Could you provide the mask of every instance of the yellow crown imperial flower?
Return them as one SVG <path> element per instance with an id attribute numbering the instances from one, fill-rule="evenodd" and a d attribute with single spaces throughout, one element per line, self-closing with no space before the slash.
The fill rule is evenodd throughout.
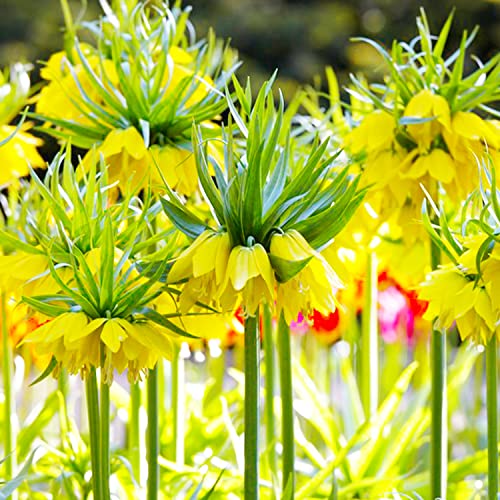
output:
<path id="1" fill-rule="evenodd" d="M 104 18 L 94 22 L 95 47 L 74 40 L 71 48 L 50 58 L 41 76 L 48 80 L 48 85 L 41 90 L 37 104 L 37 116 L 45 121 L 48 132 L 60 139 L 71 139 L 73 144 L 88 150 L 82 164 L 84 172 L 102 156 L 105 163 L 110 164 L 109 178 L 111 182 L 118 181 L 118 186 L 123 193 L 130 188 L 133 192 L 149 187 L 154 191 L 162 188 L 164 180 L 181 194 L 192 195 L 197 186 L 195 161 L 192 152 L 190 132 L 193 123 L 202 124 L 206 140 L 220 137 L 220 130 L 213 122 L 227 106 L 223 91 L 229 77 L 236 67 L 234 55 L 228 48 L 223 49 L 212 33 L 206 41 L 193 43 L 192 33 L 188 36 L 186 26 L 188 11 L 160 2 L 153 10 L 142 0 L 132 8 L 122 4 L 114 6 L 121 12 L 116 17 L 110 9 Z M 219 154 L 216 141 L 208 149 L 215 155 Z"/>
<path id="2" fill-rule="evenodd" d="M 496 325 L 498 313 L 493 307 L 491 299 L 486 289 L 467 277 L 452 265 L 448 265 L 432 272 L 421 286 L 418 298 L 430 302 L 423 318 L 431 321 L 436 317 L 436 327 L 441 328 L 449 328 L 455 321 L 460 335 L 462 339 L 470 338 L 475 342 L 485 345 L 494 333 L 500 334 L 500 331 Z"/>
<path id="3" fill-rule="evenodd" d="M 272 260 L 278 258 L 293 263 L 302 263 L 302 268 L 291 278 L 284 282 L 278 284 L 277 291 L 277 300 L 278 308 L 283 310 L 288 323 L 295 320 L 300 312 L 309 316 L 315 309 L 325 316 L 334 311 L 339 305 L 335 295 L 343 284 L 333 269 L 323 256 L 312 248 L 298 231 L 292 229 L 284 233 L 276 233 L 271 237 L 270 250 Z"/>
<path id="4" fill-rule="evenodd" d="M 362 200 L 364 192 L 357 190 L 357 181 L 349 177 L 346 168 L 333 172 L 333 158 L 326 155 L 327 143 L 316 141 L 300 155 L 294 151 L 289 130 L 291 115 L 283 112 L 283 101 L 276 111 L 271 91 L 272 80 L 262 87 L 253 107 L 246 97 L 252 95 L 249 87 L 243 92 L 235 78 L 234 82 L 243 109 L 251 111 L 243 116 L 231 105 L 235 125 L 244 138 L 241 155 L 233 141 L 234 130 L 224 129 L 225 165 L 213 164 L 214 176 L 199 131 L 195 126 L 193 132 L 199 182 L 215 220 L 213 227 L 196 215 L 177 194 L 170 190 L 168 196 L 162 199 L 163 208 L 175 226 L 194 241 L 174 262 L 168 274 L 167 282 L 181 286 L 180 309 L 184 311 L 198 301 L 221 308 L 227 312 L 242 304 L 246 315 L 254 316 L 262 302 L 274 307 L 278 291 L 278 308 L 286 307 L 287 320 L 294 320 L 300 310 L 306 314 L 314 308 L 327 313 L 335 309 L 334 295 L 341 282 L 318 250 L 328 245 L 348 221 Z"/>
<path id="5" fill-rule="evenodd" d="M 187 279 L 187 283 L 183 287 L 180 299 L 180 312 L 187 312 L 197 301 L 209 303 L 213 300 L 217 303 L 220 298 L 230 255 L 230 244 L 229 235 L 224 232 L 218 233 L 211 230 L 206 230 L 198 236 L 188 248 L 177 258 L 168 274 L 168 283 L 177 283 Z"/>
<path id="6" fill-rule="evenodd" d="M 237 303 L 237 297 L 241 296 L 242 305 L 251 313 L 257 310 L 260 303 L 266 303 L 272 306 L 274 301 L 275 289 L 275 280 L 273 270 L 267 252 L 261 244 L 256 243 L 249 247 L 239 245 L 232 249 L 228 262 L 225 280 L 221 297 L 221 304 L 224 309 L 229 310 L 234 309 Z"/>
<path id="7" fill-rule="evenodd" d="M 471 193 L 470 200 L 476 194 L 480 194 L 483 205 L 480 211 L 476 204 L 465 204 L 460 219 L 469 221 L 463 225 L 460 233 L 451 229 L 442 208 L 433 207 L 439 220 L 439 226 L 430 223 L 425 203 L 423 213 L 425 226 L 437 248 L 452 261 L 427 275 L 426 281 L 420 285 L 419 298 L 428 301 L 428 307 L 423 318 L 431 320 L 435 319 L 437 328 L 448 328 L 455 322 L 462 339 L 470 338 L 475 342 L 486 346 L 493 335 L 500 336 L 500 302 L 498 293 L 500 289 L 500 253 L 498 245 L 498 231 L 500 216 L 499 193 L 496 189 L 496 176 L 494 167 L 483 165 L 485 176 L 490 181 L 481 188 L 480 193 Z M 471 228 L 475 231 L 471 233 L 464 232 Z"/>
<path id="8" fill-rule="evenodd" d="M 9 71 L 0 72 L 0 162 L 2 166 L 0 170 L 0 186 L 3 186 L 16 179 L 28 175 L 30 165 L 34 167 L 44 167 L 45 163 L 36 148 L 42 145 L 42 141 L 27 132 L 31 125 L 27 123 L 22 123 L 16 127 L 9 124 L 26 104 L 30 89 L 30 80 L 27 67 L 21 64 L 14 64 Z"/>
<path id="9" fill-rule="evenodd" d="M 368 202 L 379 212 L 381 224 L 390 219 L 405 227 L 404 238 L 412 240 L 420 236 L 422 225 L 416 225 L 424 195 L 421 186 L 437 200 L 438 193 L 445 193 L 455 204 L 459 204 L 480 183 L 475 159 L 487 155 L 500 160 L 498 129 L 494 120 L 483 119 L 478 113 L 496 115 L 496 111 L 488 106 L 498 100 L 500 84 L 499 62 L 497 56 L 482 64 L 473 73 L 465 75 L 463 69 L 467 49 L 475 34 L 463 37 L 464 41 L 451 58 L 443 56 L 453 17 L 449 16 L 438 37 L 431 34 L 425 12 L 423 11 L 417 20 L 418 36 L 410 43 L 395 41 L 390 52 L 372 40 L 367 42 L 382 56 L 389 68 L 389 73 L 383 84 L 371 84 L 352 76 L 352 87 L 348 90 L 351 96 L 351 110 L 343 120 L 348 126 L 340 130 L 352 129 L 342 138 L 346 151 L 361 170 L 361 185 L 368 187 Z"/>
<path id="10" fill-rule="evenodd" d="M 103 366 L 103 382 L 111 384 L 114 369 L 121 373 L 126 369 L 130 381 L 138 380 L 141 373 L 153 368 L 160 357 L 171 359 L 173 350 L 172 341 L 167 330 L 150 321 L 131 321 L 121 318 L 100 318 L 92 319 L 82 312 L 66 312 L 45 323 L 24 338 L 23 343 L 36 343 L 35 351 L 41 355 L 52 355 L 57 363 L 56 371 L 63 367 L 71 374 L 80 373 L 84 379 L 92 367 Z"/>
<path id="11" fill-rule="evenodd" d="M 434 94 L 430 89 L 423 89 L 414 96 L 408 103 L 404 111 L 403 117 L 408 117 L 424 119 L 428 118 L 428 121 L 422 121 L 419 123 L 408 123 L 407 128 L 408 133 L 421 149 L 426 150 L 430 149 L 432 143 L 437 136 L 441 133 L 443 129 L 450 130 L 451 125 L 450 120 L 450 108 L 448 102 L 442 96 Z"/>

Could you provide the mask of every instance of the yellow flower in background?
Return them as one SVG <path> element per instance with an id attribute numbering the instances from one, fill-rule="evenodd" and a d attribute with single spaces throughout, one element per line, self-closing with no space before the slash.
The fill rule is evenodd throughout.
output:
<path id="1" fill-rule="evenodd" d="M 248 314 L 253 315 L 261 303 L 266 303 L 272 306 L 274 302 L 275 288 L 275 276 L 267 252 L 259 242 L 250 247 L 238 245 L 231 250 L 220 298 L 221 305 L 225 311 L 233 310 L 241 302 Z"/>
<path id="2" fill-rule="evenodd" d="M 164 181 L 173 189 L 180 194 L 189 195 L 195 192 L 198 186 L 198 179 L 194 154 L 188 149 L 191 145 L 168 145 L 164 146 L 154 145 L 148 148 L 145 143 L 143 138 L 134 126 L 126 129 L 115 129 L 108 134 L 100 146 L 87 152 L 81 164 L 84 171 L 89 171 L 91 165 L 99 161 L 101 156 L 108 168 L 107 172 L 110 183 L 118 182 L 120 189 L 124 191 L 130 189 L 134 192 L 149 186 L 155 191 L 164 191 Z M 221 154 L 215 142 L 209 142 L 208 149 L 211 155 L 217 157 Z"/>
<path id="3" fill-rule="evenodd" d="M 68 312 L 60 315 L 44 324 L 24 338 L 23 343 L 34 343 L 38 354 L 54 356 L 59 366 L 65 368 L 72 374 L 80 373 L 84 378 L 92 367 L 103 367 L 104 382 L 111 383 L 113 379 L 113 368 L 121 373 L 127 368 L 129 381 L 136 381 L 141 374 L 154 367 L 160 357 L 171 359 L 173 350 L 172 343 L 173 341 L 169 331 L 150 321 L 129 321 L 123 318 L 100 318 L 92 319 L 82 312 Z"/>
<path id="4" fill-rule="evenodd" d="M 443 129 L 450 130 L 450 108 L 448 102 L 442 97 L 425 88 L 414 96 L 408 103 L 404 111 L 404 117 L 419 118 L 424 119 L 428 118 L 429 121 L 416 124 L 407 124 L 407 133 L 414 139 L 420 149 L 429 150 L 433 142 Z"/>
<path id="5" fill-rule="evenodd" d="M 482 270 L 482 278 L 485 284 L 485 287 L 488 292 L 492 302 L 493 307 L 498 311 L 500 311 L 500 246 L 496 244 L 487 259 L 483 261 L 481 266 Z"/>
<path id="6" fill-rule="evenodd" d="M 429 305 L 423 317 L 431 322 L 436 317 L 436 328 L 449 328 L 455 321 L 461 338 L 465 339 L 470 338 L 475 342 L 485 345 L 494 333 L 500 334 L 500 330 L 498 326 L 499 310 L 494 307 L 487 289 L 479 283 L 475 283 L 474 279 L 470 279 L 452 264 L 450 264 L 430 273 L 426 281 L 422 283 L 419 293 L 419 299 L 428 301 Z"/>
<path id="7" fill-rule="evenodd" d="M 89 116 L 92 112 L 82 99 L 80 95 L 85 94 L 93 103 L 105 106 L 104 102 L 100 92 L 92 83 L 81 62 L 71 65 L 64 50 L 51 55 L 47 63 L 41 70 L 40 76 L 49 83 L 44 86 L 36 97 L 36 112 L 42 114 L 47 117 L 68 120 L 81 125 L 88 125 L 93 123 Z M 102 65 L 99 57 L 88 44 L 80 44 L 79 48 L 86 57 L 90 68 L 111 85 L 116 86 L 119 81 L 114 67 L 111 61 L 107 59 L 102 59 Z M 77 50 L 73 48 L 72 55 L 72 61 L 79 61 Z"/>
<path id="8" fill-rule="evenodd" d="M 158 82 L 157 97 L 151 102 L 152 96 L 142 94 L 144 89 L 134 87 L 134 83 L 123 81 L 123 77 L 115 66 L 118 61 L 100 57 L 94 48 L 85 44 L 79 44 L 79 52 L 73 48 L 70 61 L 66 52 L 55 53 L 49 60 L 41 75 L 48 83 L 37 97 L 36 111 L 42 115 L 48 127 L 54 126 L 58 131 L 69 136 L 75 144 L 89 150 L 83 159 L 82 166 L 85 171 L 89 171 L 90 165 L 102 157 L 109 168 L 109 179 L 123 191 L 130 189 L 134 192 L 149 186 L 155 191 L 163 189 L 165 179 L 171 188 L 184 195 L 192 195 L 198 187 L 195 158 L 192 152 L 189 133 L 193 120 L 188 119 L 178 132 L 169 132 L 175 120 L 182 120 L 185 111 L 195 107 L 216 90 L 211 77 L 200 73 L 195 58 L 185 50 L 177 46 L 170 47 L 168 55 L 169 63 L 165 65 Z M 179 115 L 164 115 L 157 124 L 152 116 L 159 116 L 152 107 L 164 110 L 174 97 L 179 100 L 176 105 L 183 109 L 170 111 Z M 212 155 L 220 156 L 220 148 L 209 142 L 208 149 Z M 213 134 L 218 131 L 210 120 L 203 120 L 203 124 Z M 148 125 L 147 133 L 137 126 L 137 122 Z M 160 57 L 157 46 L 152 52 L 153 59 Z M 126 59 L 131 55 L 123 53 L 124 60 L 118 64 L 131 64 Z M 127 99 L 136 100 L 142 104 L 128 105 Z M 131 118 L 130 114 L 137 113 L 140 107 L 141 116 Z M 110 104 L 110 94 L 117 101 L 115 105 Z"/>
<path id="9" fill-rule="evenodd" d="M 291 230 L 284 233 L 276 233 L 271 237 L 270 250 L 271 255 L 290 262 L 296 263 L 308 260 L 307 264 L 294 276 L 284 283 L 279 283 L 277 289 L 277 300 L 278 308 L 282 309 L 288 323 L 295 321 L 300 311 L 304 315 L 309 315 L 315 310 L 324 315 L 330 314 L 339 306 L 336 296 L 337 291 L 345 286 L 323 256 L 312 248 L 298 231 Z"/>
<path id="10" fill-rule="evenodd" d="M 22 294 L 28 296 L 56 294 L 61 288 L 52 276 L 49 270 L 49 258 L 43 254 L 33 254 L 21 252 L 16 254 L 0 256 L 0 288 L 9 295 L 14 294 Z M 69 276 L 67 268 L 58 268 L 58 274 L 63 280 Z"/>
<path id="11" fill-rule="evenodd" d="M 211 230 L 206 230 L 176 259 L 168 275 L 168 282 L 175 284 L 187 279 L 187 283 L 183 286 L 180 298 L 180 312 L 186 312 L 198 301 L 208 304 L 213 302 L 217 304 L 220 298 L 231 252 L 229 235 L 225 232 L 217 233 Z"/>
<path id="12" fill-rule="evenodd" d="M 0 185 L 5 185 L 15 179 L 28 175 L 29 171 L 28 166 L 37 167 L 45 167 L 45 162 L 37 151 L 37 147 L 42 145 L 43 141 L 26 132 L 29 128 L 29 124 L 24 124 L 17 132 L 15 127 L 7 125 L 0 125 L 0 143 L 11 137 L 7 142 L 0 146 L 0 162 L 2 166 L 0 170 Z"/>
<path id="13" fill-rule="evenodd" d="M 420 211 L 424 196 L 422 184 L 433 198 L 437 198 L 437 187 L 440 182 L 454 203 L 464 199 L 479 183 L 477 160 L 487 153 L 500 161 L 500 128 L 495 120 L 485 120 L 473 112 L 458 111 L 453 114 L 445 98 L 428 89 L 423 89 L 411 99 L 403 110 L 402 124 L 397 125 L 393 116 L 384 111 L 372 111 L 345 137 L 344 142 L 347 151 L 362 170 L 361 185 L 369 187 L 368 201 L 379 214 L 381 222 L 391 219 L 404 226 L 413 226 L 404 237 L 415 240 L 423 230 L 414 222 L 420 220 Z"/>
<path id="14" fill-rule="evenodd" d="M 43 141 L 26 132 L 32 125 L 24 122 L 20 127 L 8 125 L 26 104 L 30 89 L 30 79 L 28 73 L 29 67 L 21 64 L 15 64 L 11 66 L 10 71 L 0 72 L 0 161 L 1 165 L 0 174 L 0 186 L 4 186 L 12 181 L 29 173 L 28 166 L 37 167 L 44 167 L 45 163 L 36 148 L 41 146 Z"/>

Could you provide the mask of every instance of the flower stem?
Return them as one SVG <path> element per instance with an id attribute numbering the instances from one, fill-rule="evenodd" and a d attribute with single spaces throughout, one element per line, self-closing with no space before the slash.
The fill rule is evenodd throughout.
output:
<path id="1" fill-rule="evenodd" d="M 266 305 L 263 310 L 263 333 L 264 353 L 265 375 L 265 410 L 266 448 L 271 475 L 271 479 L 274 488 L 275 477 L 277 476 L 276 443 L 274 409 L 274 400 L 275 386 L 274 382 L 275 372 L 275 361 L 273 335 L 272 315 L 270 307 Z"/>
<path id="2" fill-rule="evenodd" d="M 138 382 L 134 382 L 130 384 L 130 421 L 128 427 L 128 444 L 129 458 L 135 480 L 140 484 L 141 482 L 141 458 L 142 454 L 140 452 L 140 419 L 141 397 L 141 390 Z"/>
<path id="3" fill-rule="evenodd" d="M 92 476 L 93 492 L 95 500 L 104 500 L 101 489 L 102 483 L 101 478 L 100 449 L 100 436 L 99 407 L 97 381 L 95 368 L 91 366 L 86 382 L 86 390 L 87 406 L 89 429 L 89 435 L 91 458 Z"/>
<path id="4" fill-rule="evenodd" d="M 181 350 L 180 346 L 174 345 L 174 353 L 171 366 L 172 372 L 171 378 L 172 384 L 172 397 L 173 419 L 174 451 L 174 461 L 179 465 L 184 463 L 184 449 L 185 427 L 185 414 L 184 371 L 185 365 L 184 360 L 181 355 Z"/>
<path id="5" fill-rule="evenodd" d="M 360 379 L 361 383 L 361 398 L 366 420 L 377 411 L 378 404 L 379 377 L 378 344 L 378 321 L 377 310 L 378 300 L 377 293 L 378 289 L 377 274 L 377 265 L 376 258 L 373 252 L 369 252 L 367 256 L 365 289 L 364 294 L 365 299 L 362 318 L 361 347 Z"/>
<path id="6" fill-rule="evenodd" d="M 486 361 L 487 406 L 488 445 L 488 500 L 497 500 L 498 494 L 499 477 L 498 454 L 498 404 L 497 381 L 497 340 L 496 333 L 494 333 L 487 346 Z"/>
<path id="7" fill-rule="evenodd" d="M 245 387 L 244 414 L 244 452 L 245 462 L 244 485 L 244 500 L 258 500 L 259 496 L 259 470 L 258 466 L 259 450 L 258 443 L 259 431 L 259 386 L 260 382 L 259 371 L 259 345 L 258 324 L 259 312 L 257 308 L 253 316 L 247 316 L 245 323 Z"/>
<path id="8" fill-rule="evenodd" d="M 159 466 L 158 462 L 159 448 L 158 408 L 158 373 L 156 368 L 150 370 L 147 380 L 147 412 L 148 416 L 147 435 L 147 459 L 148 467 L 147 490 L 147 500 L 157 500 L 159 489 Z"/>
<path id="9" fill-rule="evenodd" d="M 431 498 L 439 498 L 442 500 L 446 500 L 447 480 L 447 408 L 446 385 L 446 338 L 445 333 L 433 327 L 431 338 L 431 372 L 432 376 L 431 397 Z"/>
<path id="10" fill-rule="evenodd" d="M 446 353 L 446 332 L 433 327 L 431 334 L 431 408 L 430 473 L 431 498 L 439 498 L 446 500 L 447 488 L 447 436 L 448 432 L 447 419 L 447 396 L 446 392 L 447 376 Z M 431 242 L 431 268 L 436 270 L 440 262 L 440 252 L 438 247 Z"/>
<path id="11" fill-rule="evenodd" d="M 295 475 L 294 456 L 295 452 L 294 447 L 294 412 L 293 405 L 292 370 L 290 329 L 282 312 L 279 319 L 278 334 L 278 345 L 280 376 L 280 384 L 282 411 L 282 433 L 283 455 L 283 490 L 288 498 L 294 498 Z"/>
<path id="12" fill-rule="evenodd" d="M 109 385 L 101 380 L 100 391 L 100 464 L 101 476 L 100 478 L 102 482 L 101 490 L 103 495 L 103 499 L 106 500 L 110 498 L 109 480 L 111 475 L 110 464 L 110 441 L 109 437 L 110 425 L 110 412 Z"/>
<path id="13" fill-rule="evenodd" d="M 14 432 L 13 419 L 16 415 L 12 387 L 12 373 L 13 367 L 12 352 L 9 340 L 9 334 L 7 314 L 7 306 L 5 293 L 1 293 L 1 298 L 2 340 L 3 358 L 2 356 L 3 370 L 4 408 L 4 422 L 3 420 L 4 432 L 5 477 L 10 480 L 13 476 L 16 465 L 16 455 L 15 444 L 16 440 Z"/>

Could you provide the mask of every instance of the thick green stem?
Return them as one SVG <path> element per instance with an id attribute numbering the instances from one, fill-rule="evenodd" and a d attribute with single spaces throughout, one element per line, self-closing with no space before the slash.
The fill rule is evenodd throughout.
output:
<path id="1" fill-rule="evenodd" d="M 110 497 L 109 480 L 111 474 L 110 465 L 110 442 L 109 438 L 110 424 L 110 412 L 109 385 L 101 380 L 100 393 L 100 446 L 100 460 L 101 478 L 102 484 L 101 489 L 104 500 L 108 500 Z"/>
<path id="2" fill-rule="evenodd" d="M 184 372 L 185 364 L 183 357 L 181 355 L 181 350 L 179 346 L 174 346 L 174 354 L 171 365 L 172 371 L 171 379 L 172 383 L 172 398 L 173 420 L 174 450 L 174 459 L 177 464 L 184 465 L 184 450 L 185 428 L 185 399 L 184 382 L 185 376 Z"/>
<path id="3" fill-rule="evenodd" d="M 431 369 L 431 435 L 430 448 L 431 458 L 430 462 L 431 466 L 430 474 L 431 494 L 432 499 L 439 498 L 446 500 L 447 490 L 447 439 L 448 435 L 447 414 L 447 395 L 446 391 L 447 377 L 446 350 L 446 332 L 433 328 L 431 334 L 431 357 L 430 361 Z M 438 247 L 431 242 L 431 268 L 436 270 L 440 262 L 440 252 Z"/>
<path id="4" fill-rule="evenodd" d="M 282 411 L 282 434 L 283 456 L 283 489 L 287 494 L 287 498 L 293 498 L 295 485 L 294 442 L 294 417 L 293 400 L 292 377 L 292 367 L 290 337 L 290 329 L 284 317 L 283 313 L 281 313 L 278 329 L 278 347 L 280 374 L 280 384 Z"/>
<path id="5" fill-rule="evenodd" d="M 266 435 L 266 448 L 273 485 L 277 472 L 276 443 L 274 409 L 274 404 L 275 386 L 274 382 L 275 374 L 275 358 L 273 336 L 272 314 L 270 307 L 266 305 L 263 311 L 263 332 L 264 354 L 265 376 L 265 406 L 264 411 Z"/>
<path id="6" fill-rule="evenodd" d="M 447 480 L 447 408 L 446 385 L 446 333 L 433 328 L 431 336 L 431 369 L 432 375 L 431 400 L 431 499 L 439 498 L 442 500 L 446 500 Z"/>
<path id="7" fill-rule="evenodd" d="M 488 500 L 497 500 L 498 496 L 499 477 L 498 454 L 498 403 L 497 380 L 497 341 L 496 334 L 494 333 L 486 348 L 486 373 L 487 395 L 487 415 L 488 437 Z"/>
<path id="8" fill-rule="evenodd" d="M 259 386 L 260 382 L 259 371 L 259 335 L 258 322 L 259 314 L 258 309 L 254 312 L 254 316 L 248 316 L 245 321 L 245 378 L 244 423 L 244 450 L 245 462 L 244 485 L 244 500 L 257 500 L 259 497 L 259 448 L 258 444 L 259 432 Z"/>
<path id="9" fill-rule="evenodd" d="M 159 489 L 159 466 L 158 462 L 159 448 L 158 404 L 158 373 L 156 368 L 150 370 L 147 380 L 147 412 L 148 416 L 147 433 L 147 459 L 148 467 L 147 490 L 147 500 L 157 500 Z"/>
<path id="10" fill-rule="evenodd" d="M 97 383 L 96 372 L 94 367 L 92 367 L 86 380 L 86 394 L 89 429 L 89 435 L 91 458 L 93 496 L 95 500 L 104 500 L 101 489 L 102 483 L 101 477 L 100 450 L 100 433 L 99 410 L 98 392 Z"/>
<path id="11" fill-rule="evenodd" d="M 378 301 L 377 293 L 378 289 L 376 256 L 370 251 L 367 256 L 366 277 L 364 293 L 364 305 L 362 319 L 360 380 L 361 382 L 361 397 L 366 420 L 375 413 L 378 407 L 379 375 L 378 346 L 378 313 L 377 309 Z"/>
<path id="12" fill-rule="evenodd" d="M 128 427 L 128 444 L 129 458 L 135 480 L 140 484 L 141 482 L 141 464 L 140 441 L 140 419 L 141 397 L 141 390 L 138 382 L 133 382 L 130 386 L 130 421 Z"/>
<path id="13" fill-rule="evenodd" d="M 6 477 L 9 481 L 13 476 L 16 465 L 15 437 L 14 432 L 13 420 L 16 415 L 12 387 L 12 373 L 13 367 L 12 352 L 9 340 L 9 332 L 8 325 L 6 296 L 2 292 L 1 297 L 2 341 L 3 357 L 2 356 L 3 370 L 4 408 L 4 420 L 3 424 L 4 430 L 4 443 L 5 471 Z"/>

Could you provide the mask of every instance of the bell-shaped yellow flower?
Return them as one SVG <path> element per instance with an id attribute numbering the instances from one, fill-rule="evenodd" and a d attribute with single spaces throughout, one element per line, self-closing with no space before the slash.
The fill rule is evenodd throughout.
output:
<path id="1" fill-rule="evenodd" d="M 131 321 L 121 318 L 100 318 L 92 319 L 82 312 L 66 312 L 45 323 L 25 337 L 23 343 L 35 343 L 37 354 L 54 356 L 59 366 L 66 368 L 70 374 L 80 373 L 84 378 L 92 367 L 103 367 L 104 382 L 111 383 L 113 379 L 113 368 L 122 373 L 127 367 L 129 380 L 133 381 L 138 379 L 141 373 L 153 368 L 160 357 L 171 359 L 173 350 L 169 331 L 150 321 Z"/>
<path id="2" fill-rule="evenodd" d="M 418 299 L 429 301 L 429 305 L 424 315 L 424 319 L 432 320 L 436 317 L 436 327 L 441 328 L 449 328 L 455 320 L 459 332 L 462 339 L 470 338 L 477 343 L 485 345 L 494 333 L 500 333 L 497 324 L 498 310 L 494 309 L 490 296 L 485 288 L 467 277 L 458 269 L 451 264 L 432 272 L 421 286 Z"/>
<path id="3" fill-rule="evenodd" d="M 248 314 L 253 315 L 261 303 L 274 304 L 275 278 L 267 252 L 261 244 L 257 243 L 249 247 L 240 245 L 233 248 L 230 254 L 220 300 L 221 305 L 225 311 L 233 310 L 238 304 L 238 300 L 241 296 L 241 302 Z"/>
<path id="4" fill-rule="evenodd" d="M 497 311 L 500 311 L 500 246 L 496 244 L 489 256 L 482 264 L 482 278 L 485 283 L 486 290 L 487 289 L 493 305 Z"/>
<path id="5" fill-rule="evenodd" d="M 433 141 L 441 132 L 443 128 L 450 130 L 450 108 L 448 102 L 442 97 L 425 88 L 414 96 L 408 103 L 404 111 L 404 117 L 430 119 L 421 123 L 407 124 L 407 130 L 409 134 L 415 141 L 420 149 L 427 150 L 430 148 Z"/>
<path id="6" fill-rule="evenodd" d="M 12 137 L 0 147 L 0 162 L 2 166 L 0 173 L 0 185 L 4 185 L 15 179 L 29 174 L 28 166 L 37 167 L 41 167 L 45 166 L 45 162 L 39 154 L 36 148 L 42 145 L 42 141 L 35 137 L 25 131 L 28 127 L 26 124 L 12 136 L 15 131 L 15 127 L 7 125 L 0 125 L 0 142 L 5 141 L 8 137 Z"/>
<path id="7" fill-rule="evenodd" d="M 293 277 L 284 283 L 278 283 L 277 300 L 277 307 L 283 310 L 287 323 L 295 321 L 300 311 L 305 315 L 309 315 L 315 310 L 326 316 L 339 306 L 336 296 L 338 289 L 343 288 L 343 284 L 333 269 L 323 256 L 312 248 L 298 231 L 290 230 L 284 233 L 276 233 L 271 237 L 270 250 L 271 255 L 293 263 L 308 260 L 307 264 Z"/>
<path id="8" fill-rule="evenodd" d="M 187 279 L 187 283 L 183 286 L 180 298 L 180 312 L 186 312 L 198 301 L 208 304 L 215 302 L 217 305 L 221 295 L 223 282 L 225 278 L 230 256 L 230 242 L 228 233 L 224 232 L 217 233 L 207 229 L 176 259 L 168 275 L 168 282 L 175 284 Z"/>

